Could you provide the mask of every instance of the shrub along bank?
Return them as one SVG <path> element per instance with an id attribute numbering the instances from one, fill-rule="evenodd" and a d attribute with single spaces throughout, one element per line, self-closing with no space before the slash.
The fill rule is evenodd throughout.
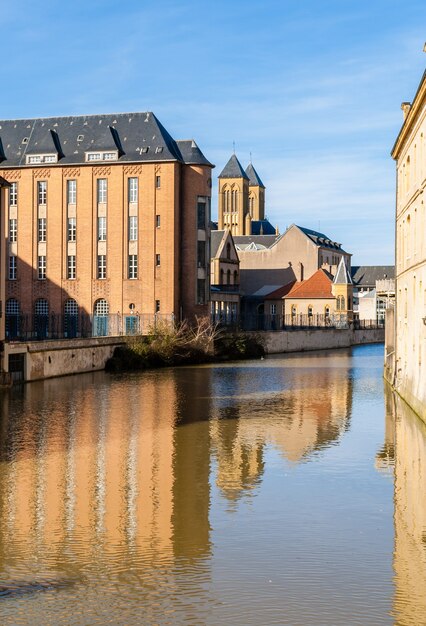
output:
<path id="1" fill-rule="evenodd" d="M 106 363 L 106 370 L 115 372 L 191 364 L 199 364 L 217 361 L 258 358 L 264 355 L 265 351 L 260 336 L 252 333 L 234 332 L 226 332 L 213 325 L 208 318 L 198 318 L 195 325 L 190 325 L 185 322 L 174 326 L 161 322 L 152 327 L 148 335 L 129 337 L 125 346 L 117 347 L 113 355 Z"/>

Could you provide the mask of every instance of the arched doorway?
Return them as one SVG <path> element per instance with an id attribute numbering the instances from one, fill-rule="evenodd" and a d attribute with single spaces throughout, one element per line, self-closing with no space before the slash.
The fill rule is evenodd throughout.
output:
<path id="1" fill-rule="evenodd" d="M 93 325 L 93 336 L 108 336 L 108 325 L 109 305 L 107 301 L 103 299 L 100 299 L 95 302 L 94 308 Z"/>

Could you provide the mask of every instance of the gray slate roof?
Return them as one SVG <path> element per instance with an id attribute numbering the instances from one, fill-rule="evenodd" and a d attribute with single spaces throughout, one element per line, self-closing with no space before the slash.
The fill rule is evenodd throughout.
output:
<path id="1" fill-rule="evenodd" d="M 275 235 L 276 231 L 275 227 L 266 219 L 262 220 L 252 220 L 251 223 L 252 235 Z"/>
<path id="2" fill-rule="evenodd" d="M 352 284 L 352 279 L 347 267 L 344 256 L 342 256 L 339 263 L 335 277 L 333 282 L 336 284 Z"/>
<path id="3" fill-rule="evenodd" d="M 317 246 L 338 250 L 342 252 L 346 252 L 341 248 L 341 244 L 332 240 L 326 235 L 317 231 L 312 230 L 307 228 L 296 225 L 299 229 L 311 239 Z"/>
<path id="4" fill-rule="evenodd" d="M 218 178 L 243 178 L 249 180 L 248 176 L 244 171 L 240 163 L 235 154 L 233 154 L 229 160 L 220 174 Z"/>
<path id="5" fill-rule="evenodd" d="M 395 266 L 353 266 L 351 269 L 351 274 L 354 286 L 367 287 L 375 288 L 376 280 L 381 280 L 385 278 L 393 279 L 395 275 Z"/>
<path id="6" fill-rule="evenodd" d="M 234 242 L 237 248 L 243 250 L 253 242 L 256 246 L 262 246 L 265 248 L 270 248 L 280 237 L 280 235 L 273 234 L 275 235 L 253 235 L 233 236 Z"/>
<path id="7" fill-rule="evenodd" d="M 85 152 L 119 150 L 119 162 L 146 162 L 173 161 L 212 166 L 202 153 L 193 140 L 176 142 L 152 112 L 127 113 L 14 120 L 0 120 L 0 168 L 21 166 L 26 164 L 26 155 L 53 153 L 58 154 L 59 165 L 66 164 L 80 164 L 86 162 Z"/>
<path id="8" fill-rule="evenodd" d="M 218 250 L 223 238 L 225 231 L 223 230 L 213 230 L 211 232 L 210 251 L 210 255 L 212 259 L 216 257 L 217 253 Z"/>
<path id="9" fill-rule="evenodd" d="M 259 186 L 265 188 L 265 187 L 253 165 L 250 163 L 246 169 L 245 171 L 248 177 L 250 182 L 248 183 L 252 186 Z"/>

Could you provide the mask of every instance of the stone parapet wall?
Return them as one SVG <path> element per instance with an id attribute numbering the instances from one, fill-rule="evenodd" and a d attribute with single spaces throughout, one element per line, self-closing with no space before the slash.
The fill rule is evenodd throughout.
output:
<path id="1" fill-rule="evenodd" d="M 313 330 L 296 330 L 276 332 L 262 332 L 261 335 L 265 342 L 265 350 L 269 354 L 341 348 L 359 344 L 380 343 L 384 342 L 384 329 L 364 329 L 360 330 L 344 329 L 317 329 Z"/>
<path id="2" fill-rule="evenodd" d="M 5 364 L 9 361 L 9 355 L 24 354 L 24 381 L 31 381 L 66 375 L 82 373 L 104 369 L 106 362 L 112 355 L 116 347 L 125 344 L 122 337 L 98 337 L 90 339 L 79 339 L 57 340 L 40 342 L 16 343 L 6 344 L 6 353 Z"/>

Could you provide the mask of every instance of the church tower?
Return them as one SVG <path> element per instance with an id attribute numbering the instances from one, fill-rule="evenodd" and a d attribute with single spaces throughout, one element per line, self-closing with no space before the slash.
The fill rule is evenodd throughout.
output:
<path id="1" fill-rule="evenodd" d="M 332 290 L 334 296 L 336 300 L 336 309 L 335 313 L 337 316 L 346 317 L 348 322 L 353 322 L 353 283 L 350 272 L 347 267 L 345 257 L 342 256 L 339 263 L 336 274 L 333 281 Z"/>
<path id="2" fill-rule="evenodd" d="M 242 167 L 235 154 L 233 154 L 219 176 L 218 221 L 218 228 L 221 230 L 228 228 L 233 235 L 251 235 L 251 217 L 249 213 L 248 203 L 249 195 L 249 178 Z"/>
<path id="3" fill-rule="evenodd" d="M 265 220 L 265 187 L 251 162 L 246 169 L 245 172 L 249 179 L 249 212 L 252 220 Z"/>

